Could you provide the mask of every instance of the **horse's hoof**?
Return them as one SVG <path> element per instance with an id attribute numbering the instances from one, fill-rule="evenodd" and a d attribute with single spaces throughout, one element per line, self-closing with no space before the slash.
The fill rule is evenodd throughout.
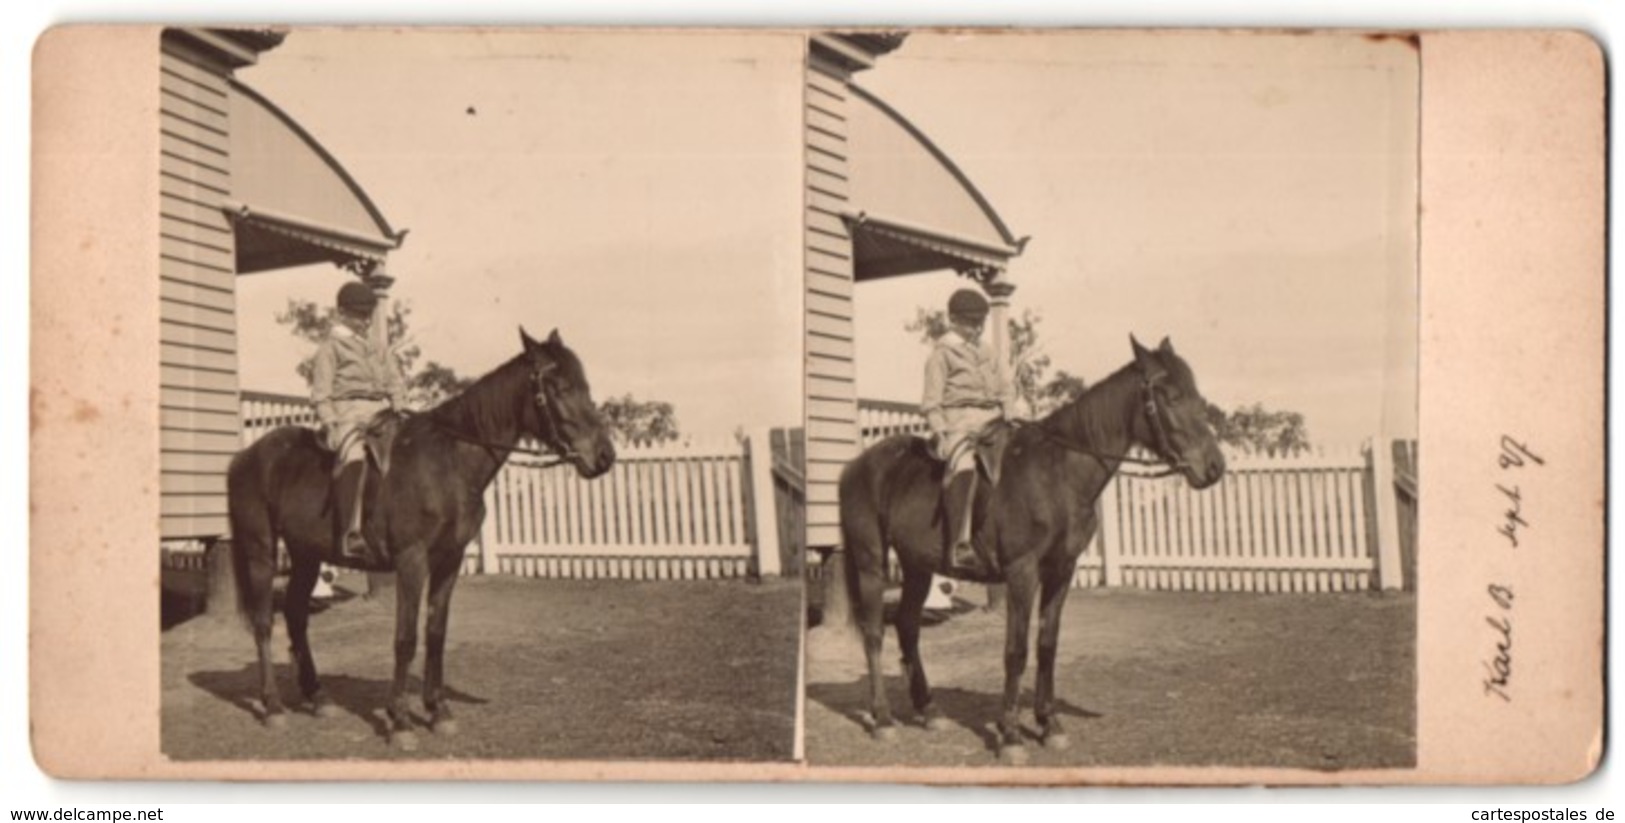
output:
<path id="1" fill-rule="evenodd" d="M 891 743 L 897 739 L 897 731 L 895 726 L 889 725 L 875 727 L 871 733 L 875 741 Z"/>
<path id="2" fill-rule="evenodd" d="M 940 715 L 933 715 L 925 718 L 923 726 L 926 730 L 934 732 L 944 731 L 949 728 L 949 721 L 944 717 Z"/>
<path id="3" fill-rule="evenodd" d="M 1044 737 L 1043 742 L 1044 746 L 1049 749 L 1058 751 L 1070 748 L 1070 741 L 1068 737 L 1065 733 L 1053 733 Z"/>
<path id="4" fill-rule="evenodd" d="M 330 702 L 322 701 L 314 704 L 312 709 L 314 716 L 318 718 L 329 719 L 336 717 L 339 713 L 338 708 Z"/>
<path id="5" fill-rule="evenodd" d="M 281 731 L 287 728 L 287 719 L 284 713 L 278 712 L 266 715 L 263 719 L 263 723 L 266 729 L 272 731 Z"/>
<path id="6" fill-rule="evenodd" d="M 1028 752 L 1025 746 L 1019 744 L 1003 746 L 999 753 L 999 759 L 1004 765 L 1013 766 L 1021 766 L 1026 764 L 1028 760 Z"/>
<path id="7" fill-rule="evenodd" d="M 418 740 L 415 734 L 411 731 L 407 730 L 391 732 L 390 742 L 392 746 L 406 752 L 412 752 L 417 750 L 418 746 Z"/>
<path id="8" fill-rule="evenodd" d="M 437 721 L 431 724 L 431 729 L 436 735 L 443 736 L 452 736 L 457 734 L 459 730 L 456 719 L 446 718 Z"/>

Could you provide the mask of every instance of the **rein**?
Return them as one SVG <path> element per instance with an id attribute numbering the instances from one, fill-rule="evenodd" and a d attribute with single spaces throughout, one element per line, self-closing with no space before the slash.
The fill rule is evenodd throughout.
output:
<path id="1" fill-rule="evenodd" d="M 452 427 L 435 417 L 431 422 L 440 430 L 457 440 L 496 451 L 500 450 L 515 453 L 552 459 L 543 463 L 541 468 L 548 468 L 569 463 L 569 458 L 547 449 L 535 449 L 493 442 L 474 437 Z"/>
<path id="2" fill-rule="evenodd" d="M 1165 470 L 1147 475 L 1151 478 L 1161 478 L 1179 474 L 1189 467 L 1184 460 L 1170 460 L 1163 458 L 1151 459 L 1137 458 L 1126 453 L 1118 454 L 1106 453 L 1072 442 L 1054 429 L 1041 423 L 1032 423 L 1051 440 L 1068 450 L 1084 454 L 1102 462 L 1111 461 L 1143 466 L 1167 466 Z M 1144 410 L 1148 423 L 1152 429 L 1158 451 L 1165 452 L 1171 451 L 1168 445 L 1166 430 L 1154 391 L 1154 380 L 1143 380 L 1141 386 L 1144 399 Z"/>
<path id="3" fill-rule="evenodd" d="M 548 468 L 569 463 L 577 456 L 572 448 L 531 449 L 512 444 L 497 443 L 478 438 L 454 428 L 435 416 L 431 421 L 437 428 L 455 439 L 494 451 L 500 450 L 551 459 L 543 461 L 541 468 Z M 547 390 L 545 380 L 546 375 L 557 367 L 557 363 L 548 363 L 533 370 L 531 376 L 535 389 L 535 400 L 538 410 L 546 419 L 547 428 L 556 437 L 559 430 L 553 408 L 553 399 Z"/>

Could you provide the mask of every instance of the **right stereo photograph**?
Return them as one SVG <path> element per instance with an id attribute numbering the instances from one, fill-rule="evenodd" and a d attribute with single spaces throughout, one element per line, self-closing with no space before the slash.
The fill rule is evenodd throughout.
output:
<path id="1" fill-rule="evenodd" d="M 806 440 L 807 626 L 803 747 L 809 764 L 827 767 L 1214 767 L 1346 771 L 1414 768 L 1417 761 L 1418 176 L 1420 60 L 1416 39 L 1331 32 L 922 32 L 813 34 L 806 67 Z"/>

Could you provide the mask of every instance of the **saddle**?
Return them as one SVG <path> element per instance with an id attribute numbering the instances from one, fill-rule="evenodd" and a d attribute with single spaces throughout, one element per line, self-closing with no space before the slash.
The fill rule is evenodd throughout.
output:
<path id="1" fill-rule="evenodd" d="M 406 416 L 400 412 L 387 409 L 378 413 L 367 425 L 348 434 L 334 454 L 342 453 L 355 438 L 364 438 L 365 452 L 373 466 L 378 470 L 380 477 L 387 475 L 393 443 Z M 335 475 L 342 469 L 342 465 L 335 462 L 334 469 Z"/>
<path id="2" fill-rule="evenodd" d="M 987 480 L 990 488 L 997 485 L 1000 476 L 1003 454 L 1018 424 L 1007 420 L 996 420 L 991 422 L 973 436 L 960 441 L 944 462 L 950 467 L 965 450 L 975 448 L 976 467 Z M 952 475 L 946 473 L 943 480 L 944 488 L 952 481 Z"/>

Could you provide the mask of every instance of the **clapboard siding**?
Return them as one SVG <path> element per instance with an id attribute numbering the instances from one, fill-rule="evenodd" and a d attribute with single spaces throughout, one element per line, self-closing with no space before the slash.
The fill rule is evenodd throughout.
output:
<path id="1" fill-rule="evenodd" d="M 213 411 L 194 409 L 167 409 L 160 409 L 160 426 L 164 429 L 222 433 L 241 438 L 241 427 L 238 415 L 230 412 Z"/>
<path id="2" fill-rule="evenodd" d="M 176 452 L 165 456 L 167 460 L 163 471 L 184 474 L 211 474 L 224 477 L 233 455 L 214 452 Z"/>
<path id="3" fill-rule="evenodd" d="M 805 502 L 808 546 L 831 546 L 839 542 L 836 479 L 845 463 L 856 455 L 858 437 L 855 370 L 852 240 L 843 216 L 848 208 L 848 94 L 846 71 L 824 63 L 813 54 L 806 67 L 805 130 L 806 199 L 804 212 L 805 278 L 806 491 Z"/>
<path id="4" fill-rule="evenodd" d="M 228 171 L 206 161 L 201 162 L 186 156 L 179 152 L 164 152 L 160 151 L 160 172 L 170 177 L 186 180 L 196 185 L 219 192 L 230 192 L 230 175 Z"/>
<path id="5" fill-rule="evenodd" d="M 194 495 L 186 494 L 165 494 L 161 496 L 160 511 L 162 517 L 185 516 L 191 518 L 223 519 L 227 513 L 227 496 L 223 494 Z"/>
<path id="6" fill-rule="evenodd" d="M 166 136 L 161 143 L 160 157 L 190 164 L 200 168 L 228 175 L 230 170 L 229 156 L 210 148 Z"/>
<path id="7" fill-rule="evenodd" d="M 223 535 L 229 533 L 229 522 L 224 514 L 205 516 L 195 516 L 165 515 L 160 517 L 160 534 L 165 539 L 180 539 L 184 538 Z"/>
<path id="8" fill-rule="evenodd" d="M 237 357 L 235 353 L 210 350 L 171 344 L 160 344 L 160 363 L 163 365 L 231 373 L 236 373 L 238 368 Z"/>
<path id="9" fill-rule="evenodd" d="M 187 452 L 197 454 L 213 454 L 232 455 L 240 449 L 241 432 L 215 432 L 191 430 L 170 430 L 160 429 L 161 447 L 167 451 Z"/>
<path id="10" fill-rule="evenodd" d="M 190 473 L 171 472 L 160 475 L 160 489 L 163 494 L 188 495 L 224 495 L 226 491 L 225 475 L 215 473 Z"/>
<path id="11" fill-rule="evenodd" d="M 161 276 L 160 281 L 160 299 L 230 312 L 234 311 L 235 303 L 233 292 Z"/>
<path id="12" fill-rule="evenodd" d="M 163 321 L 160 325 L 160 342 L 186 346 L 195 346 L 216 351 L 233 352 L 237 350 L 235 333 L 202 328 L 177 322 Z"/>
<path id="13" fill-rule="evenodd" d="M 809 232 L 830 236 L 846 242 L 850 242 L 850 234 L 844 220 L 837 215 L 815 209 L 809 207 L 807 214 L 807 228 Z"/>
<path id="14" fill-rule="evenodd" d="M 854 336 L 854 325 L 852 320 L 848 317 L 808 312 L 806 320 L 808 334 L 851 340 Z"/>
<path id="15" fill-rule="evenodd" d="M 846 425 L 855 425 L 857 418 L 857 409 L 856 404 L 818 399 L 808 399 L 806 409 L 807 418 L 811 422 L 834 422 Z"/>
<path id="16" fill-rule="evenodd" d="M 161 258 L 159 262 L 160 277 L 164 280 L 196 285 L 201 288 L 207 288 L 233 295 L 233 305 L 235 302 L 235 276 L 233 271 L 224 271 L 199 265 L 191 261 L 167 258 Z"/>
<path id="17" fill-rule="evenodd" d="M 222 235 L 231 235 L 233 228 L 223 212 L 219 208 L 182 198 L 165 195 L 160 200 L 160 216 L 165 219 L 212 231 Z"/>
<path id="18" fill-rule="evenodd" d="M 160 302 L 160 316 L 161 320 L 203 329 L 210 329 L 222 332 L 233 332 L 235 328 L 235 316 L 231 311 L 213 307 L 204 306 L 178 301 L 163 299 Z"/>
<path id="19" fill-rule="evenodd" d="M 163 74 L 183 79 L 194 86 L 213 93 L 224 99 L 228 94 L 229 84 L 221 68 L 211 68 L 194 61 L 194 57 L 182 55 L 166 44 L 161 57 L 160 69 Z"/>
<path id="20" fill-rule="evenodd" d="M 812 376 L 830 378 L 851 381 L 855 380 L 855 370 L 854 363 L 847 359 L 821 358 L 808 358 L 808 374 Z"/>
<path id="21" fill-rule="evenodd" d="M 237 393 L 201 391 L 187 388 L 160 387 L 160 408 L 194 410 L 236 413 L 239 403 Z"/>
<path id="22" fill-rule="evenodd" d="M 159 74 L 160 360 L 161 536 L 166 539 L 216 536 L 226 531 L 224 471 L 240 444 L 235 287 L 235 236 L 221 208 L 231 193 L 229 91 L 226 71 L 175 42 L 164 40 Z"/>
<path id="23" fill-rule="evenodd" d="M 190 261 L 199 265 L 211 267 L 224 271 L 234 271 L 235 262 L 234 254 L 231 250 L 209 245 L 204 245 L 183 234 L 160 234 L 160 251 L 163 256 L 173 259 Z"/>

